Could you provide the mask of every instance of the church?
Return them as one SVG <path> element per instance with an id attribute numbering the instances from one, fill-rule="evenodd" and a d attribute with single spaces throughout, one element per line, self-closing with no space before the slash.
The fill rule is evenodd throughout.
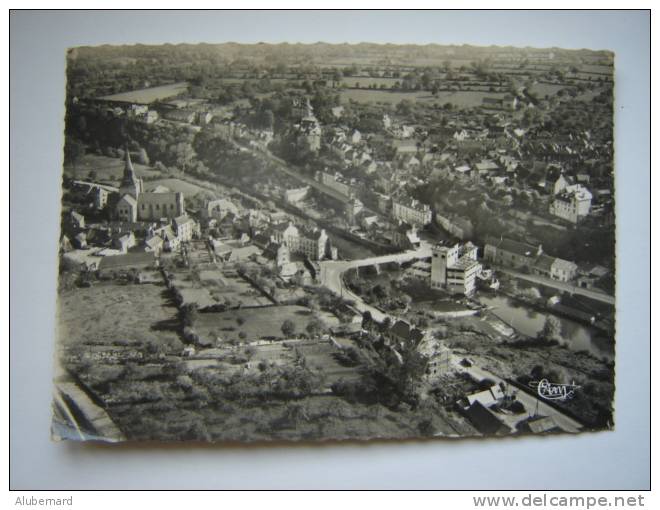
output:
<path id="1" fill-rule="evenodd" d="M 131 160 L 129 150 L 125 151 L 125 163 L 123 175 L 119 190 L 119 198 L 114 209 L 116 217 L 122 221 L 130 222 L 158 220 L 162 218 L 172 219 L 185 214 L 183 193 L 179 192 L 172 192 L 168 189 L 160 186 L 149 192 L 145 192 L 143 180 L 136 176 Z"/>

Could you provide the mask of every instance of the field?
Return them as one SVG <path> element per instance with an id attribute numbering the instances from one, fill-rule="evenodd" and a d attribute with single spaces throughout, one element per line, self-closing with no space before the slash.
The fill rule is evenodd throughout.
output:
<path id="1" fill-rule="evenodd" d="M 143 89 L 119 93 L 101 97 L 99 99 L 110 101 L 123 102 L 141 104 L 150 104 L 156 101 L 161 101 L 178 95 L 188 91 L 188 82 L 180 82 L 171 84 Z"/>
<path id="2" fill-rule="evenodd" d="M 559 90 L 567 88 L 565 87 L 567 86 L 559 84 L 541 83 L 534 83 L 531 88 L 531 92 L 537 94 L 538 98 L 543 98 L 547 95 L 550 97 L 556 95 Z"/>
<path id="3" fill-rule="evenodd" d="M 64 166 L 64 175 L 71 177 L 78 180 L 88 180 L 92 171 L 96 174 L 94 179 L 90 179 L 99 182 L 111 182 L 117 184 L 120 182 L 123 173 L 124 165 L 124 160 L 122 159 L 92 154 L 86 154 L 79 159 L 74 165 L 68 165 Z M 132 161 L 135 170 L 138 177 L 148 178 L 161 176 L 159 172 L 151 168 Z"/>
<path id="4" fill-rule="evenodd" d="M 196 303 L 200 309 L 206 307 L 226 303 L 232 306 L 266 306 L 272 304 L 269 300 L 242 278 L 232 271 L 222 271 L 218 269 L 200 269 L 198 279 L 188 272 L 174 272 L 174 286 L 181 293 L 184 303 Z"/>
<path id="5" fill-rule="evenodd" d="M 465 108 L 480 106 L 484 97 L 504 97 L 504 93 L 474 91 L 439 91 L 435 97 L 427 91 L 405 92 L 377 90 L 353 89 L 341 91 L 341 99 L 345 102 L 352 100 L 362 103 L 377 103 L 396 104 L 405 99 L 414 102 L 421 102 L 427 104 L 434 104 L 443 105 L 450 102 L 454 107 Z"/>
<path id="6" fill-rule="evenodd" d="M 219 338 L 227 342 L 249 342 L 261 339 L 282 340 L 288 338 L 282 333 L 281 326 L 286 319 L 291 320 L 295 326 L 294 336 L 300 333 L 304 333 L 307 325 L 314 316 L 312 311 L 302 306 L 292 305 L 288 306 L 273 306 L 267 307 L 234 309 L 221 312 L 199 313 L 195 323 L 195 329 L 202 338 Z M 335 325 L 339 322 L 332 316 L 328 314 L 318 314 L 323 321 L 331 325 Z M 240 338 L 241 332 L 245 334 L 244 339 Z"/>
<path id="7" fill-rule="evenodd" d="M 140 285 L 132 284 L 99 283 L 87 288 L 79 288 L 63 292 L 59 297 L 59 336 L 63 346 L 79 344 L 109 345 L 117 342 L 123 345 L 141 344 L 151 341 L 161 343 L 178 342 L 178 336 L 174 331 L 178 325 L 176 307 L 170 302 L 165 285 L 144 284 Z"/>

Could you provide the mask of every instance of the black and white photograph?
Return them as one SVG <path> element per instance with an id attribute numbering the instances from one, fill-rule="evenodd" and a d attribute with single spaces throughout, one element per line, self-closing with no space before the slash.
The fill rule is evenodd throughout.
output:
<path id="1" fill-rule="evenodd" d="M 617 288 L 614 145 L 614 53 L 606 48 L 576 49 L 451 44 L 297 43 L 132 44 L 70 47 L 65 53 L 66 86 L 57 297 L 57 339 L 51 435 L 55 440 L 236 442 L 451 438 L 569 434 L 615 430 L 615 292 Z"/>

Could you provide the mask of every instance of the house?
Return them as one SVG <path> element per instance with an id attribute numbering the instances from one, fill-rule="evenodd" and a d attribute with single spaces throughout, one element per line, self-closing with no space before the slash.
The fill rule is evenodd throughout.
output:
<path id="1" fill-rule="evenodd" d="M 272 230 L 272 237 L 275 242 L 286 245 L 291 253 L 297 253 L 312 260 L 322 260 L 326 258 L 336 258 L 336 250 L 333 250 L 329 239 L 324 229 L 316 230 L 305 229 L 296 227 L 291 221 L 287 223 L 274 226 Z"/>
<path id="2" fill-rule="evenodd" d="M 125 253 L 131 248 L 136 245 L 136 240 L 133 231 L 117 236 L 113 240 L 113 247 L 119 250 L 123 253 Z"/>
<path id="3" fill-rule="evenodd" d="M 462 164 L 454 168 L 454 173 L 457 178 L 463 181 L 467 181 L 471 178 L 472 170 L 471 166 L 467 164 Z"/>
<path id="4" fill-rule="evenodd" d="M 87 236 L 85 232 L 79 232 L 73 239 L 73 246 L 78 249 L 86 249 L 88 245 L 87 240 Z"/>
<path id="5" fill-rule="evenodd" d="M 450 217 L 436 213 L 435 219 L 436 223 L 442 227 L 445 230 L 454 236 L 462 240 L 466 240 L 472 238 L 473 234 L 473 226 L 470 220 L 468 219 L 457 216 Z"/>
<path id="6" fill-rule="evenodd" d="M 428 225 L 432 219 L 432 212 L 429 205 L 422 203 L 415 199 L 407 197 L 397 199 L 392 199 L 392 215 L 394 219 L 413 225 L 422 226 Z"/>
<path id="7" fill-rule="evenodd" d="M 263 256 L 275 262 L 275 267 L 282 267 L 290 262 L 290 253 L 289 249 L 285 244 L 281 244 L 274 242 L 270 242 L 265 248 L 263 252 Z"/>
<path id="8" fill-rule="evenodd" d="M 398 320 L 384 335 L 389 344 L 393 346 L 410 345 L 417 346 L 425 339 L 426 335 L 423 331 L 414 326 L 413 326 L 402 320 Z"/>
<path id="9" fill-rule="evenodd" d="M 560 193 L 556 195 L 550 205 L 549 213 L 553 215 L 575 224 L 588 215 L 591 207 L 592 195 L 588 189 L 579 184 L 566 186 Z"/>
<path id="10" fill-rule="evenodd" d="M 464 413 L 472 425 L 483 435 L 505 435 L 511 433 L 511 429 L 490 410 L 478 401 L 475 401 Z"/>
<path id="11" fill-rule="evenodd" d="M 194 110 L 186 109 L 167 109 L 162 112 L 162 117 L 167 120 L 177 122 L 188 124 L 192 124 L 196 117 L 196 113 Z"/>
<path id="12" fill-rule="evenodd" d="M 575 263 L 545 254 L 540 244 L 538 247 L 504 238 L 499 240 L 487 239 L 484 251 L 484 259 L 499 265 L 532 272 L 534 274 L 558 281 L 565 282 L 573 280 L 577 274 L 578 267 Z"/>
<path id="13" fill-rule="evenodd" d="M 94 207 L 99 210 L 104 209 L 108 202 L 109 191 L 105 189 L 99 186 L 100 187 L 95 187 L 94 192 Z"/>
<path id="14" fill-rule="evenodd" d="M 495 97 L 484 97 L 482 100 L 482 106 L 488 109 L 511 110 L 515 110 L 518 104 L 518 100 L 517 97 L 508 94 L 501 98 Z"/>
<path id="15" fill-rule="evenodd" d="M 373 215 L 369 216 L 363 216 L 360 223 L 363 229 L 367 230 L 373 226 L 375 225 L 377 226 L 379 221 L 379 217 L 376 215 Z"/>
<path id="16" fill-rule="evenodd" d="M 551 267 L 551 272 L 550 277 L 555 280 L 563 282 L 567 282 L 573 280 L 577 273 L 577 266 L 575 263 L 558 258 L 555 258 L 553 263 Z"/>
<path id="17" fill-rule="evenodd" d="M 167 225 L 159 230 L 158 235 L 162 238 L 164 242 L 163 246 L 164 250 L 172 252 L 178 250 L 180 245 L 180 240 L 171 225 Z"/>
<path id="18" fill-rule="evenodd" d="M 402 166 L 405 168 L 409 170 L 415 169 L 420 167 L 421 163 L 419 159 L 414 155 L 410 155 L 403 159 Z"/>
<path id="19" fill-rule="evenodd" d="M 68 221 L 69 227 L 72 231 L 76 232 L 85 228 L 85 219 L 83 215 L 76 212 L 72 210 L 69 215 Z"/>
<path id="20" fill-rule="evenodd" d="M 284 190 L 284 198 L 286 202 L 294 204 L 303 200 L 308 196 L 310 190 L 310 186 L 304 186 L 304 187 L 289 189 Z"/>
<path id="21" fill-rule="evenodd" d="M 70 240 L 66 235 L 62 235 L 60 242 L 60 248 L 61 252 L 68 252 L 74 249 Z"/>
<path id="22" fill-rule="evenodd" d="M 478 392 L 467 396 L 466 399 L 468 403 L 468 406 L 472 406 L 476 402 L 478 402 L 484 406 L 489 407 L 494 404 L 500 402 L 504 397 L 504 393 L 501 387 L 497 385 L 492 385 L 489 389 Z"/>
<path id="23" fill-rule="evenodd" d="M 516 269 L 524 269 L 531 270 L 535 264 L 537 259 L 543 252 L 541 246 L 536 247 L 528 244 L 504 238 L 498 239 L 489 238 L 486 241 L 484 252 L 484 259 L 495 264 Z"/>
<path id="24" fill-rule="evenodd" d="M 416 154 L 418 150 L 417 144 L 415 140 L 405 139 L 407 140 L 393 140 L 391 145 L 394 150 L 397 156 L 403 156 L 409 154 Z"/>
<path id="25" fill-rule="evenodd" d="M 342 117 L 344 111 L 344 107 L 342 106 L 336 106 L 331 109 L 332 115 L 337 119 Z"/>
<path id="26" fill-rule="evenodd" d="M 238 207 L 229 200 L 225 198 L 219 198 L 221 199 L 209 200 L 201 210 L 202 218 L 208 219 L 213 218 L 221 221 L 229 212 L 237 216 L 239 215 Z"/>
<path id="27" fill-rule="evenodd" d="M 145 240 L 144 247 L 145 251 L 152 252 L 158 257 L 162 251 L 164 243 L 163 239 L 159 236 L 153 235 Z"/>
<path id="28" fill-rule="evenodd" d="M 421 240 L 418 235 L 417 227 L 413 225 L 410 225 L 402 221 L 393 231 L 392 236 L 392 244 L 398 248 L 403 250 L 414 249 L 420 247 Z"/>
<path id="29" fill-rule="evenodd" d="M 360 142 L 362 138 L 362 136 L 360 132 L 356 129 L 350 134 L 349 139 L 351 143 L 356 144 Z"/>
<path id="30" fill-rule="evenodd" d="M 324 171 L 320 171 L 316 173 L 316 180 L 331 188 L 341 194 L 351 199 L 355 194 L 353 183 L 345 179 L 341 173 L 337 172 L 335 174 L 331 174 Z"/>
<path id="31" fill-rule="evenodd" d="M 187 242 L 192 240 L 195 233 L 196 227 L 196 222 L 191 218 L 186 215 L 182 215 L 173 219 L 172 224 L 173 229 L 176 235 L 180 242 Z"/>

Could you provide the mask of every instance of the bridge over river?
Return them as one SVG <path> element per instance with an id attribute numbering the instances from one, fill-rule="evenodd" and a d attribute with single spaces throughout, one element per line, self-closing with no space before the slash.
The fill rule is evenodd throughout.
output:
<path id="1" fill-rule="evenodd" d="M 364 302 L 361 297 L 357 296 L 344 286 L 342 278 L 342 274 L 351 269 L 395 262 L 399 263 L 403 263 L 419 259 L 431 257 L 432 252 L 431 247 L 428 243 L 424 243 L 418 249 L 392 254 L 345 261 L 324 261 L 320 262 L 320 278 L 323 285 L 334 293 L 354 302 L 357 309 L 361 312 L 369 311 L 375 321 L 382 322 L 388 315 L 391 319 L 395 319 L 395 317 L 390 316 L 379 309 Z"/>

